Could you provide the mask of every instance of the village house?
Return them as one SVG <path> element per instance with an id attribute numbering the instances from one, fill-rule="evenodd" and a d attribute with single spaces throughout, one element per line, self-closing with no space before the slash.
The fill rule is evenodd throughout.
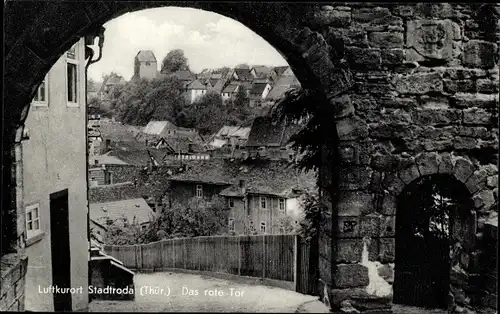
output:
<path id="1" fill-rule="evenodd" d="M 272 88 L 270 84 L 266 82 L 261 83 L 259 82 L 254 82 L 251 89 L 249 93 L 250 105 L 252 107 L 261 104 L 267 96 L 271 89 Z"/>
<path id="2" fill-rule="evenodd" d="M 250 69 L 244 68 L 235 68 L 232 72 L 232 79 L 238 81 L 253 81 L 255 78 Z"/>
<path id="3" fill-rule="evenodd" d="M 229 126 L 225 125 L 211 137 L 207 144 L 210 149 L 216 149 L 220 148 L 225 145 L 238 148 L 243 147 L 246 143 L 247 138 L 250 131 L 250 127 L 233 126 Z"/>
<path id="4" fill-rule="evenodd" d="M 86 310 L 88 306 L 88 296 L 86 288 L 81 293 L 67 294 L 39 293 L 39 287 L 48 287 L 52 285 L 70 288 L 86 287 L 88 283 L 89 237 L 87 230 L 87 198 L 86 141 L 81 140 L 86 137 L 85 50 L 84 39 L 80 39 L 73 47 L 59 58 L 49 71 L 39 87 L 34 97 L 25 122 L 24 137 L 19 146 L 19 172 L 22 168 L 21 188 L 17 190 L 24 211 L 20 219 L 26 230 L 20 239 L 25 239 L 25 252 L 28 257 L 28 263 L 26 276 L 24 308 L 29 311 L 71 311 Z"/>
<path id="5" fill-rule="evenodd" d="M 132 79 L 155 79 L 158 75 L 158 67 L 156 58 L 153 52 L 149 50 L 142 50 L 137 53 L 134 59 L 134 74 Z"/>
<path id="6" fill-rule="evenodd" d="M 280 232 L 281 220 L 286 216 L 290 217 L 292 221 L 299 221 L 302 210 L 298 197 L 307 191 L 314 192 L 315 184 L 315 176 L 313 172 L 303 173 L 294 168 L 288 167 L 288 162 L 263 160 L 252 161 L 215 159 L 208 161 L 193 161 L 187 164 L 185 170 L 169 178 L 168 204 L 177 203 L 187 206 L 190 201 L 211 202 L 215 196 L 224 198 L 229 211 L 228 230 L 239 233 L 248 232 L 250 227 L 254 226 L 257 233 L 273 233 Z"/>
<path id="7" fill-rule="evenodd" d="M 203 139 L 196 129 L 192 128 L 187 128 L 179 127 L 170 121 L 150 121 L 142 130 L 136 137 L 136 139 L 142 142 L 147 143 L 148 146 L 157 146 L 158 142 L 161 138 L 182 139 L 187 139 L 193 143 L 202 143 Z"/>
<path id="8" fill-rule="evenodd" d="M 149 152 L 156 154 L 160 153 L 161 157 L 161 162 L 169 160 L 181 160 L 204 159 L 202 160 L 210 159 L 210 154 L 201 142 L 194 142 L 189 138 L 183 138 L 179 137 L 177 138 L 169 137 L 166 138 L 161 138 L 155 146 L 156 149 Z"/>
<path id="9" fill-rule="evenodd" d="M 295 160 L 296 154 L 289 142 L 291 136 L 299 131 L 302 125 L 295 123 L 288 123 L 285 121 L 274 122 L 271 117 L 265 116 L 254 118 L 245 148 L 247 157 L 274 160 L 287 160 L 291 162 Z"/>
<path id="10" fill-rule="evenodd" d="M 223 100 L 226 101 L 230 99 L 234 99 L 236 96 L 240 87 L 240 85 L 238 84 L 231 83 L 225 87 L 221 94 Z"/>
<path id="11" fill-rule="evenodd" d="M 198 80 L 195 80 L 191 82 L 185 87 L 185 96 L 187 101 L 191 104 L 198 100 L 201 96 L 205 95 L 207 91 L 207 87 Z"/>
<path id="12" fill-rule="evenodd" d="M 109 93 L 112 89 L 113 87 L 118 85 L 122 85 L 126 83 L 126 80 L 121 76 L 115 73 L 111 73 L 103 82 L 100 88 L 99 92 L 99 96 L 100 100 L 105 100 L 109 99 Z"/>
<path id="13" fill-rule="evenodd" d="M 273 68 L 273 73 L 275 77 L 292 76 L 294 76 L 294 74 L 290 66 L 278 66 Z"/>
<path id="14" fill-rule="evenodd" d="M 267 78 L 265 79 L 271 78 L 271 73 L 273 70 L 273 68 L 268 66 L 253 66 L 251 70 L 251 74 L 256 78 Z"/>

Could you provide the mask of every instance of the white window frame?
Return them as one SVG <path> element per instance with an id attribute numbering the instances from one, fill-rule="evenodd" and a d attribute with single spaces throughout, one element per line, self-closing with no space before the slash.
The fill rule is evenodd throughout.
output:
<path id="1" fill-rule="evenodd" d="M 233 218 L 229 218 L 228 221 L 228 227 L 229 231 L 235 231 L 235 219 Z"/>
<path id="2" fill-rule="evenodd" d="M 203 198 L 203 186 L 199 184 L 197 185 L 196 186 L 196 197 L 199 198 Z"/>
<path id="3" fill-rule="evenodd" d="M 38 203 L 30 205 L 25 208 L 26 226 L 26 240 L 29 240 L 43 233 L 43 232 L 41 224 L 41 216 L 39 203 Z M 35 227 L 34 222 L 38 220 L 38 227 L 37 229 L 33 228 Z M 36 210 L 38 216 L 36 217 L 33 216 L 33 212 Z M 32 223 L 32 227 L 30 231 L 29 226 L 30 221 Z M 31 214 L 31 220 L 28 219 L 28 216 L 30 212 Z"/>
<path id="4" fill-rule="evenodd" d="M 234 198 L 230 198 L 232 197 L 228 198 L 229 208 L 234 208 Z"/>
<path id="5" fill-rule="evenodd" d="M 260 195 L 259 202 L 259 207 L 264 210 L 268 208 L 268 204 L 267 197 L 261 196 Z M 263 202 L 264 200 L 264 206 L 262 206 Z"/>
<path id="6" fill-rule="evenodd" d="M 48 105 L 48 94 L 49 96 L 48 89 L 48 75 L 49 77 L 48 73 L 44 78 L 42 82 L 38 87 L 35 96 L 38 96 L 40 91 L 40 87 L 43 85 L 45 89 L 44 96 L 44 101 L 35 100 L 35 97 L 34 97 L 32 102 L 33 106 L 40 107 L 47 107 Z"/>
<path id="7" fill-rule="evenodd" d="M 286 200 L 283 198 L 279 198 L 278 201 L 278 206 L 279 212 L 284 213 L 286 213 Z M 282 205 L 284 206 L 281 206 Z"/>
<path id="8" fill-rule="evenodd" d="M 261 221 L 260 223 L 260 227 L 259 228 L 260 232 L 265 233 L 266 233 L 266 223 L 265 221 Z"/>
<path id="9" fill-rule="evenodd" d="M 66 59 L 65 83 L 65 94 L 67 107 L 80 107 L 80 102 L 83 96 L 80 91 L 79 87 L 81 83 L 80 76 L 79 48 L 78 41 L 72 48 L 65 53 Z M 76 67 L 76 81 L 75 85 L 76 93 L 76 102 L 69 101 L 68 98 L 69 94 L 68 83 L 68 69 L 70 64 L 75 65 Z M 74 49 L 75 53 L 74 58 L 68 56 L 69 51 Z"/>

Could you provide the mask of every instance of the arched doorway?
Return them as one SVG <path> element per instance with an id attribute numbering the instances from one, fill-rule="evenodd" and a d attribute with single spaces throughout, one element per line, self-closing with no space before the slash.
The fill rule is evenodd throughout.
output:
<path id="1" fill-rule="evenodd" d="M 467 229 L 467 215 L 474 206 L 467 188 L 460 182 L 448 175 L 442 174 L 435 174 L 418 178 L 407 186 L 400 195 L 396 219 L 396 258 L 393 303 L 430 308 L 445 308 L 449 305 L 448 294 L 450 290 L 450 273 L 453 262 L 452 249 L 455 243 L 464 241 L 463 236 Z"/>

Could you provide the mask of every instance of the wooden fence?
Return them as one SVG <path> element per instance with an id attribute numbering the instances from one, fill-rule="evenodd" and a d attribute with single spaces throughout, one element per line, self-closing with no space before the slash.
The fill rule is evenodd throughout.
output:
<path id="1" fill-rule="evenodd" d="M 311 243 L 303 241 L 298 235 L 292 234 L 280 235 L 219 236 L 212 236 L 188 238 L 170 239 L 147 244 L 135 245 L 110 245 L 104 247 L 105 252 L 123 262 L 126 267 L 139 271 L 162 271 L 174 269 L 189 270 L 207 273 L 215 273 L 258 278 L 270 281 L 277 281 L 287 283 L 297 292 L 316 295 L 317 277 L 314 273 L 318 265 L 310 265 L 311 255 L 315 250 L 311 248 Z"/>

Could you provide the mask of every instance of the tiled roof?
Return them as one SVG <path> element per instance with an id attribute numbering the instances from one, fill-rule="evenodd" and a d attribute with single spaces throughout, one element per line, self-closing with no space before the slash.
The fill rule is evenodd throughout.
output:
<path id="1" fill-rule="evenodd" d="M 145 145 L 136 140 L 134 133 L 131 128 L 116 122 L 105 122 L 101 120 L 99 128 L 101 135 L 104 140 L 109 139 L 111 140 L 113 146 L 119 149 L 130 150 L 138 150 L 145 149 Z"/>
<path id="2" fill-rule="evenodd" d="M 123 218 L 127 218 L 128 222 L 144 223 L 152 220 L 154 216 L 154 212 L 149 206 L 143 198 L 137 198 L 133 199 L 123 200 L 118 201 L 89 204 L 89 215 L 91 219 L 102 224 L 106 224 L 107 219 L 116 220 Z"/>
<path id="3" fill-rule="evenodd" d="M 157 62 L 153 52 L 149 50 L 140 50 L 136 56 L 136 58 L 141 62 Z"/>
<path id="4" fill-rule="evenodd" d="M 123 84 L 126 82 L 124 78 L 122 76 L 116 75 L 110 75 L 107 79 L 107 80 L 103 82 L 103 86 L 106 85 L 110 85 Z"/>
<path id="5" fill-rule="evenodd" d="M 248 138 L 248 134 L 250 133 L 251 128 L 247 127 L 235 126 L 223 126 L 215 135 L 215 137 L 233 137 Z"/>
<path id="6" fill-rule="evenodd" d="M 169 121 L 150 121 L 142 131 L 143 133 L 155 135 L 160 135 L 164 128 L 170 125 L 173 125 L 173 123 Z"/>
<path id="7" fill-rule="evenodd" d="M 148 166 L 151 161 L 151 158 L 148 152 L 148 150 L 128 151 L 112 150 L 114 151 L 109 152 L 108 155 L 117 157 L 125 162 L 130 165 L 141 166 Z"/>
<path id="8" fill-rule="evenodd" d="M 234 93 L 238 87 L 240 85 L 234 84 L 230 84 L 224 88 L 223 93 Z"/>
<path id="9" fill-rule="evenodd" d="M 187 70 L 183 71 L 177 71 L 170 74 L 171 76 L 175 76 L 176 77 L 180 80 L 187 81 L 195 80 L 196 78 L 196 76 L 191 72 Z"/>
<path id="10" fill-rule="evenodd" d="M 300 86 L 300 82 L 298 80 L 295 76 L 282 76 L 277 80 L 276 85 L 292 87 Z"/>
<path id="11" fill-rule="evenodd" d="M 282 75 L 289 67 L 290 66 L 277 66 L 279 67 L 274 67 L 274 71 L 276 72 L 278 76 Z"/>
<path id="12" fill-rule="evenodd" d="M 128 199 L 141 197 L 140 192 L 134 184 L 129 182 L 125 183 L 122 183 L 110 185 L 103 185 L 93 186 L 89 187 L 89 203 L 98 203 Z"/>
<path id="13" fill-rule="evenodd" d="M 261 96 L 268 85 L 267 83 L 256 83 L 254 82 L 250 91 L 250 94 L 257 95 Z"/>
<path id="14" fill-rule="evenodd" d="M 282 146 L 282 140 L 285 127 L 285 122 L 280 122 L 274 123 L 271 117 L 256 117 L 252 124 L 251 130 L 249 134 L 246 146 Z"/>
<path id="15" fill-rule="evenodd" d="M 208 80 L 210 82 L 211 86 L 214 86 L 215 88 L 216 83 L 217 85 L 218 79 L 212 78 Z"/>
<path id="16" fill-rule="evenodd" d="M 206 151 L 202 145 L 201 144 L 186 137 L 181 137 L 177 138 L 164 138 L 167 144 L 171 147 L 175 154 L 176 153 L 180 153 L 184 154 L 191 153 L 197 153 Z M 192 151 L 188 150 L 191 144 L 191 147 Z"/>
<path id="17" fill-rule="evenodd" d="M 278 100 L 284 97 L 286 91 L 290 89 L 292 87 L 287 86 L 275 85 L 271 90 L 266 97 L 266 100 Z"/>
<path id="18" fill-rule="evenodd" d="M 254 78 L 250 71 L 250 69 L 239 68 L 235 68 L 234 70 L 239 80 L 246 81 L 252 81 Z"/>
<path id="19" fill-rule="evenodd" d="M 98 155 L 93 157 L 93 160 L 98 162 L 97 163 L 100 165 L 128 165 L 128 163 L 119 158 L 118 157 L 106 154 L 104 155 Z"/>
<path id="20" fill-rule="evenodd" d="M 254 66 L 253 68 L 255 71 L 258 77 L 264 77 L 268 75 L 269 75 L 272 70 L 272 68 L 267 66 Z"/>
<path id="21" fill-rule="evenodd" d="M 279 195 L 284 197 L 290 193 L 292 189 L 315 189 L 316 185 L 316 172 L 302 172 L 292 166 L 287 162 L 264 160 L 245 161 L 239 160 L 212 159 L 201 161 L 191 161 L 186 163 L 187 169 L 182 173 L 172 176 L 170 179 L 174 181 L 201 182 L 211 184 L 223 184 L 236 186 L 224 191 L 234 195 L 238 190 L 239 180 L 245 180 L 246 188 L 247 192 L 262 194 Z"/>
<path id="22" fill-rule="evenodd" d="M 199 80 L 193 80 L 187 87 L 188 89 L 205 90 L 206 88 L 206 86 L 202 84 Z"/>

